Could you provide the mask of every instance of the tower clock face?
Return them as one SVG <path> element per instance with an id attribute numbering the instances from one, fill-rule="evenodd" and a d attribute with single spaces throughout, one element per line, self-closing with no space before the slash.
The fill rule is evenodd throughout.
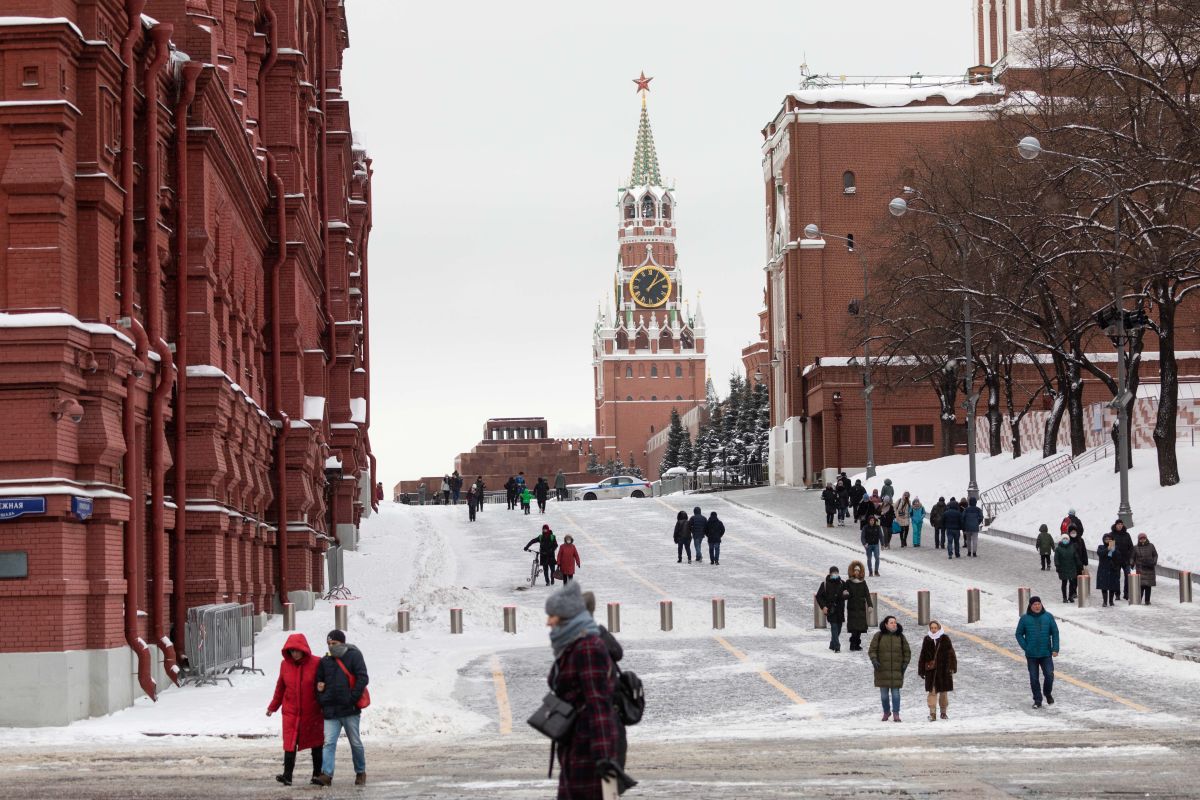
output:
<path id="1" fill-rule="evenodd" d="M 630 280 L 630 289 L 632 296 L 639 306 L 649 308 L 656 308 L 665 304 L 670 296 L 671 288 L 671 279 L 664 270 L 656 266 L 645 266 L 634 272 Z"/>

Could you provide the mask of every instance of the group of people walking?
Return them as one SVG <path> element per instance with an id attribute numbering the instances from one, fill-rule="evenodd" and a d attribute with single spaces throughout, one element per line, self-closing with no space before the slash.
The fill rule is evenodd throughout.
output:
<path id="1" fill-rule="evenodd" d="M 700 507 L 696 505 L 690 518 L 684 510 L 678 511 L 672 539 L 677 544 L 677 563 L 682 563 L 686 552 L 687 563 L 692 563 L 692 552 L 694 546 L 696 563 L 703 563 L 702 544 L 707 537 L 710 564 L 719 565 L 720 559 L 721 541 L 726 528 L 714 510 L 705 518 Z"/>
<path id="2" fill-rule="evenodd" d="M 543 525 L 540 534 L 532 539 L 522 548 L 526 553 L 536 544 L 538 548 L 539 564 L 543 572 L 544 585 L 552 585 L 558 580 L 567 583 L 573 579 L 577 568 L 581 567 L 581 560 L 573 538 L 570 534 L 566 535 L 561 546 L 558 543 L 555 535 L 549 525 Z"/>
<path id="3" fill-rule="evenodd" d="M 1041 525 L 1035 543 L 1042 571 L 1053 568 L 1060 580 L 1063 603 L 1075 602 L 1079 593 L 1079 577 L 1087 573 L 1091 555 L 1096 557 L 1096 588 L 1102 592 L 1103 607 L 1113 607 L 1119 599 L 1129 600 L 1130 574 L 1137 572 L 1141 595 L 1134 600 L 1149 606 L 1152 589 L 1156 584 L 1157 550 L 1144 532 L 1138 534 L 1136 544 L 1121 519 L 1115 521 L 1092 554 L 1084 540 L 1084 524 L 1071 508 L 1060 524 L 1060 536 L 1056 545 L 1047 525 Z"/>

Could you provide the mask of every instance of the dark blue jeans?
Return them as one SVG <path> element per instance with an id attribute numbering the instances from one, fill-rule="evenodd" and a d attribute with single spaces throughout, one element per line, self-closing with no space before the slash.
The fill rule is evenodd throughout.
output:
<path id="1" fill-rule="evenodd" d="M 1052 656 L 1037 658 L 1027 657 L 1027 662 L 1031 691 L 1035 703 L 1042 703 L 1044 695 L 1052 695 L 1054 680 L 1054 665 Z M 1039 685 L 1039 668 L 1043 677 L 1042 683 Z"/>
<path id="2" fill-rule="evenodd" d="M 842 626 L 842 622 L 828 621 L 831 636 L 829 648 L 836 652 L 840 651 L 840 634 Z"/>
<path id="3" fill-rule="evenodd" d="M 946 546 L 948 557 L 960 557 L 960 531 L 954 530 L 946 530 Z"/>
<path id="4" fill-rule="evenodd" d="M 693 535 L 693 543 L 696 559 L 698 561 L 702 561 L 704 536 L 702 535 Z"/>
<path id="5" fill-rule="evenodd" d="M 900 688 L 879 688 L 880 694 L 881 702 L 884 713 L 890 713 L 898 716 L 900 711 Z"/>
<path id="6" fill-rule="evenodd" d="M 715 540 L 709 538 L 709 554 L 711 563 L 719 561 L 721 543 L 719 539 Z"/>
<path id="7" fill-rule="evenodd" d="M 691 562 L 692 558 L 691 542 L 685 539 L 684 541 L 677 543 L 678 558 L 681 560 L 686 550 L 688 561 Z"/>

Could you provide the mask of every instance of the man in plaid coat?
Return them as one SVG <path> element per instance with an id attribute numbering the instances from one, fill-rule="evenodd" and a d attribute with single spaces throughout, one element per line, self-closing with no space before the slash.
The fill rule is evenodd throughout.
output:
<path id="1" fill-rule="evenodd" d="M 594 620 L 586 608 L 578 582 L 572 581 L 561 590 L 548 597 L 545 603 L 551 642 L 556 658 L 548 679 L 549 685 L 556 695 L 578 709 L 575 724 L 567 740 L 561 743 L 558 755 L 560 768 L 558 800 L 603 800 L 601 782 L 608 765 L 615 766 L 618 732 L 616 713 L 612 701 L 616 687 L 616 671 Z"/>

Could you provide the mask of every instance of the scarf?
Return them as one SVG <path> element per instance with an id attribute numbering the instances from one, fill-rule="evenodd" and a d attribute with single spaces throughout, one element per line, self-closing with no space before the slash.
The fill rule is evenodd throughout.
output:
<path id="1" fill-rule="evenodd" d="M 936 633 L 931 633 L 927 634 L 930 639 L 936 643 L 944 634 L 944 629 L 940 628 Z"/>
<path id="2" fill-rule="evenodd" d="M 348 645 L 343 643 L 343 644 L 332 645 L 329 649 L 331 654 L 334 658 L 343 659 L 348 649 Z"/>
<path id="3" fill-rule="evenodd" d="M 556 659 L 572 643 L 577 639 L 590 634 L 598 635 L 599 629 L 591 614 L 585 610 L 571 618 L 562 622 L 550 630 L 549 635 L 552 648 Z"/>

